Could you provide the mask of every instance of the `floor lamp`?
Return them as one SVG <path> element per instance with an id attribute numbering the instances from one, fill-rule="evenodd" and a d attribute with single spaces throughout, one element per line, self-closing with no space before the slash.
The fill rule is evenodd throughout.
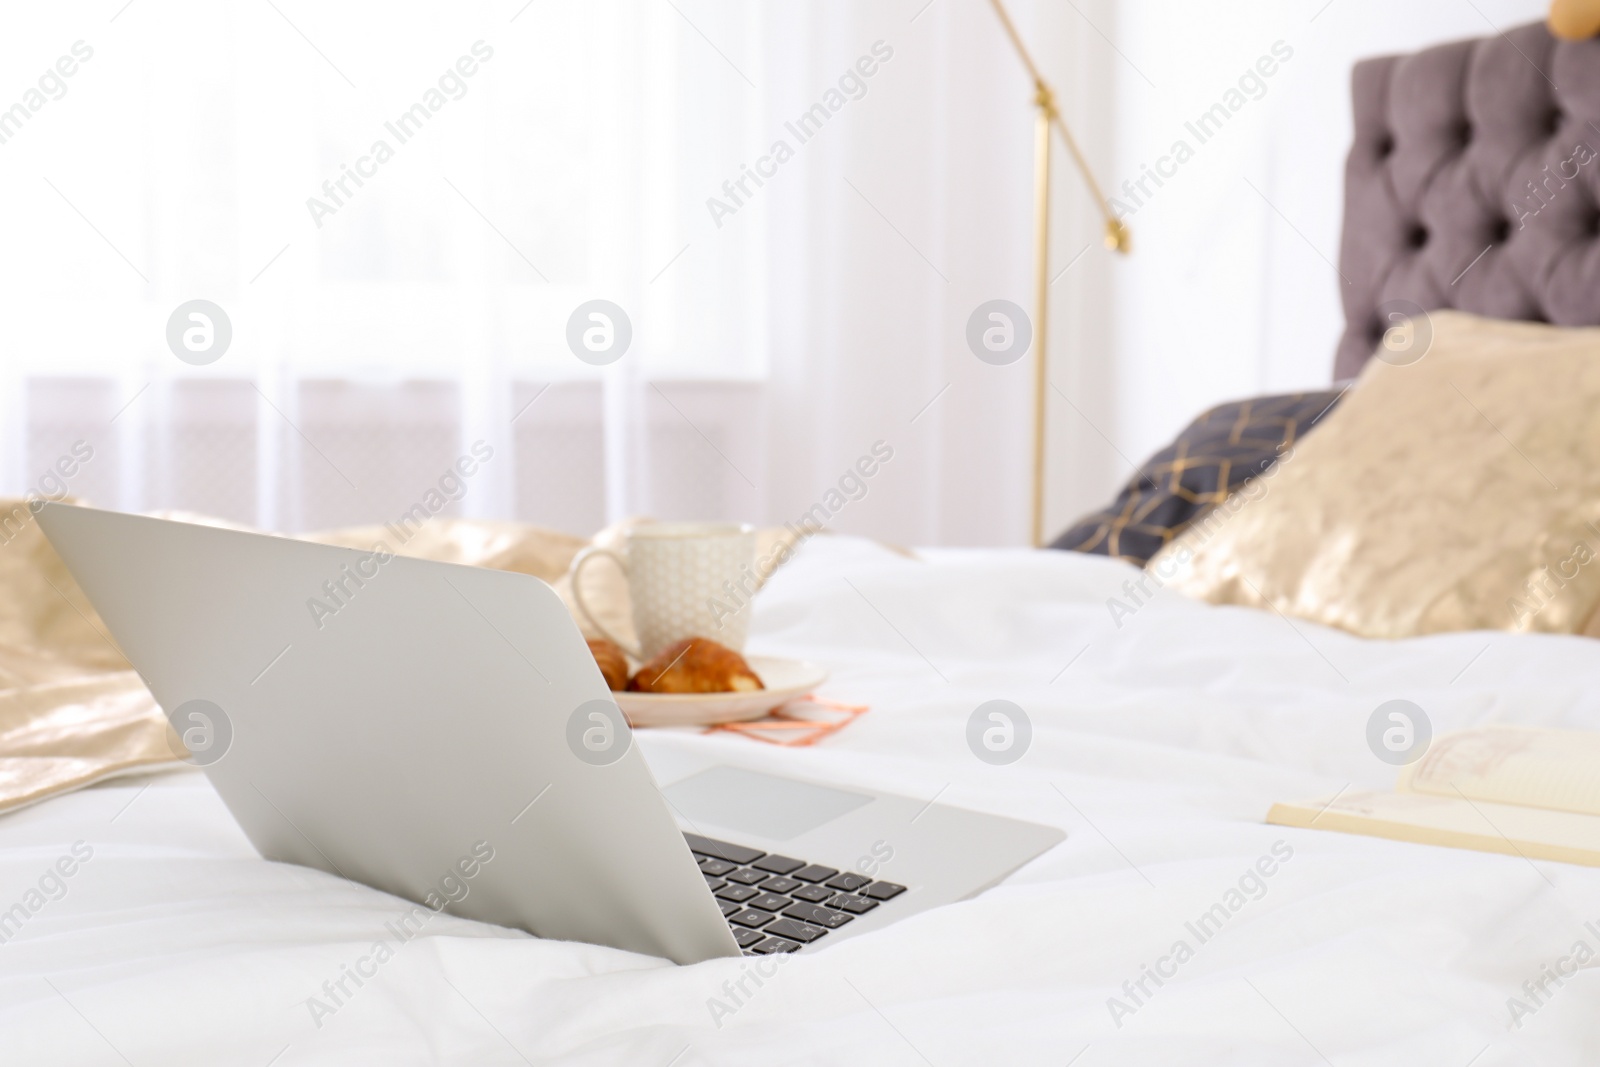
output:
<path id="1" fill-rule="evenodd" d="M 1104 219 L 1106 248 L 1125 255 L 1131 247 L 1131 232 L 1113 213 L 1077 143 L 1059 115 L 1055 95 L 1036 67 L 1000 0 L 990 2 L 1034 84 L 1034 105 L 1037 110 L 1035 131 L 1034 203 L 1035 221 L 1035 305 L 1034 338 L 1035 355 L 1031 533 L 1034 547 L 1043 545 L 1043 532 L 1047 428 L 1046 417 L 1049 263 L 1049 235 L 1051 147 L 1051 128 L 1057 130 Z"/>

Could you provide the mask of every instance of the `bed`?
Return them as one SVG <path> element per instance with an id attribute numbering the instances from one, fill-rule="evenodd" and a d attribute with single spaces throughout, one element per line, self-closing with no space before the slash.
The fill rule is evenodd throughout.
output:
<path id="1" fill-rule="evenodd" d="M 1121 560 L 1070 552 L 938 549 L 911 559 L 864 540 L 815 537 L 760 595 L 751 648 L 826 662 L 835 673 L 823 693 L 873 709 L 816 748 L 780 749 L 735 736 L 642 731 L 647 756 L 688 747 L 727 751 L 743 762 L 842 785 L 862 784 L 1062 827 L 1066 841 L 981 896 L 782 963 L 757 985 L 740 959 L 683 967 L 610 949 L 555 941 L 439 915 L 327 1016 L 308 1009 L 404 910 L 398 898 L 312 870 L 261 861 L 198 771 L 105 781 L 0 818 L 0 910 L 37 888 L 44 902 L 0 947 L 0 1044 L 5 1062 L 27 1064 L 751 1064 L 1436 1064 L 1452 1067 L 1585 1062 L 1600 1040 L 1594 971 L 1571 962 L 1600 948 L 1600 870 L 1264 825 L 1271 803 L 1391 783 L 1393 774 L 1367 751 L 1364 725 L 1376 705 L 1399 696 L 1421 705 L 1438 732 L 1492 719 L 1600 730 L 1600 643 L 1586 637 L 1474 632 L 1377 642 L 1267 612 L 1157 595 L 1126 617 L 1107 610 L 1142 573 Z M 1593 46 L 1557 46 L 1537 27 L 1358 67 L 1343 268 L 1351 332 L 1339 350 L 1341 377 L 1365 359 L 1377 306 L 1394 299 L 1560 322 L 1594 322 L 1600 303 L 1575 296 L 1600 242 L 1557 234 L 1556 219 L 1593 196 L 1565 197 L 1490 248 L 1457 286 L 1457 226 L 1480 226 L 1506 188 L 1600 107 Z M 1021 705 L 1034 729 L 1020 761 L 992 767 L 966 749 L 965 724 L 976 705 L 1000 697 Z M 1440 131 L 1483 116 L 1485 129 L 1448 148 Z M 1551 125 L 1535 136 L 1505 124 L 1531 115 Z M 1587 110 L 1544 80 L 1586 87 Z"/>
<path id="2" fill-rule="evenodd" d="M 1104 606 L 1138 572 L 1123 562 L 1067 552 L 940 551 L 913 562 L 862 540 L 817 538 L 764 591 L 756 647 L 833 664 L 829 692 L 873 705 L 859 721 L 818 748 L 782 751 L 741 738 L 658 732 L 640 735 L 647 752 L 683 746 L 728 747 L 741 759 L 842 785 L 860 783 L 1060 826 L 1068 841 L 983 896 L 790 961 L 730 1014 L 714 1010 L 746 961 L 687 966 L 439 917 L 319 1028 L 305 1002 L 371 946 L 403 908 L 399 899 L 312 870 L 260 861 L 201 774 L 189 771 L 86 788 L 0 819 L 0 886 L 20 894 L 78 840 L 94 849 L 65 890 L 0 950 L 0 1012 L 8 1062 L 28 1063 L 479 1064 L 1014 1063 L 1268 1063 L 1499 1064 L 1566 1061 L 1596 1040 L 1589 973 L 1577 975 L 1519 1032 L 1508 1032 L 1506 1001 L 1589 933 L 1583 923 L 1600 918 L 1600 871 L 1263 825 L 1270 803 L 1390 781 L 1365 747 L 1363 727 L 1373 706 L 1399 695 L 1419 703 L 1440 730 L 1491 718 L 1600 729 L 1600 643 L 1585 638 L 1468 633 L 1393 643 L 1371 642 L 1261 612 L 1160 597 L 1116 629 Z M 980 763 L 964 745 L 965 722 L 976 704 L 1001 696 L 1022 705 L 1035 727 L 1028 754 L 1007 768 Z M 1281 842 L 1293 854 L 1205 945 L 1187 930 Z M 1137 1004 L 1125 988 L 1186 938 L 1196 955 Z"/>

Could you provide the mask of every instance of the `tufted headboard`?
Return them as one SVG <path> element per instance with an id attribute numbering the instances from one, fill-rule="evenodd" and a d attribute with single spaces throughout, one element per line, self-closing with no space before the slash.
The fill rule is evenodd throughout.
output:
<path id="1" fill-rule="evenodd" d="M 1386 328 L 1377 309 L 1388 300 L 1412 301 L 1423 309 L 1454 308 L 1489 316 L 1574 326 L 1600 324 L 1600 40 L 1559 42 L 1538 22 L 1494 36 L 1442 45 L 1408 55 L 1370 59 L 1356 64 L 1353 74 L 1354 140 L 1347 160 L 1340 272 L 1346 327 L 1336 354 L 1335 379 L 1353 378 L 1370 356 Z"/>

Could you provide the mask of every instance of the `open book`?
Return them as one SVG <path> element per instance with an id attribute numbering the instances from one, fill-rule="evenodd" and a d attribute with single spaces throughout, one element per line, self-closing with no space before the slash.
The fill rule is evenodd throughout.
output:
<path id="1" fill-rule="evenodd" d="M 1436 740 L 1422 759 L 1403 768 L 1395 792 L 1344 793 L 1316 802 L 1274 804 L 1266 819 L 1271 824 L 1331 830 L 1600 867 L 1600 733 L 1505 725 L 1489 725 L 1443 735 Z"/>

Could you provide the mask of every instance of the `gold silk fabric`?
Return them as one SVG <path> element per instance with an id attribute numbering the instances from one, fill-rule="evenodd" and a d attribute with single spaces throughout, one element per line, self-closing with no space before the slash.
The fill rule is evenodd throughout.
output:
<path id="1" fill-rule="evenodd" d="M 186 749 L 41 531 L 26 500 L 0 498 L 0 813 L 107 778 L 177 766 Z M 573 603 L 565 571 L 573 557 L 589 540 L 525 524 L 440 518 L 408 534 L 382 524 L 307 535 L 303 539 L 367 550 L 380 542 L 395 554 L 528 573 L 552 584 L 571 610 Z M 597 566 L 585 574 L 585 593 L 591 607 L 621 636 L 633 633 L 626 583 L 616 569 Z M 758 530 L 758 558 L 769 557 L 776 545 L 796 541 L 788 530 Z M 631 520 L 601 531 L 594 542 L 620 548 L 628 527 L 643 520 Z M 196 515 L 164 516 L 215 525 L 228 525 Z"/>
<path id="2" fill-rule="evenodd" d="M 103 624 L 40 531 L 28 502 L 16 498 L 0 500 L 0 693 L 0 811 L 107 777 L 173 762 L 183 749 L 139 678 L 108 637 Z"/>
<path id="3" fill-rule="evenodd" d="M 1372 358 L 1340 405 L 1276 464 L 1162 550 L 1146 567 L 1159 584 L 1214 603 L 1265 607 L 1376 639 L 1475 629 L 1600 634 L 1600 331 L 1486 319 L 1453 310 L 1430 314 L 1431 341 L 1421 359 L 1403 366 Z"/>

